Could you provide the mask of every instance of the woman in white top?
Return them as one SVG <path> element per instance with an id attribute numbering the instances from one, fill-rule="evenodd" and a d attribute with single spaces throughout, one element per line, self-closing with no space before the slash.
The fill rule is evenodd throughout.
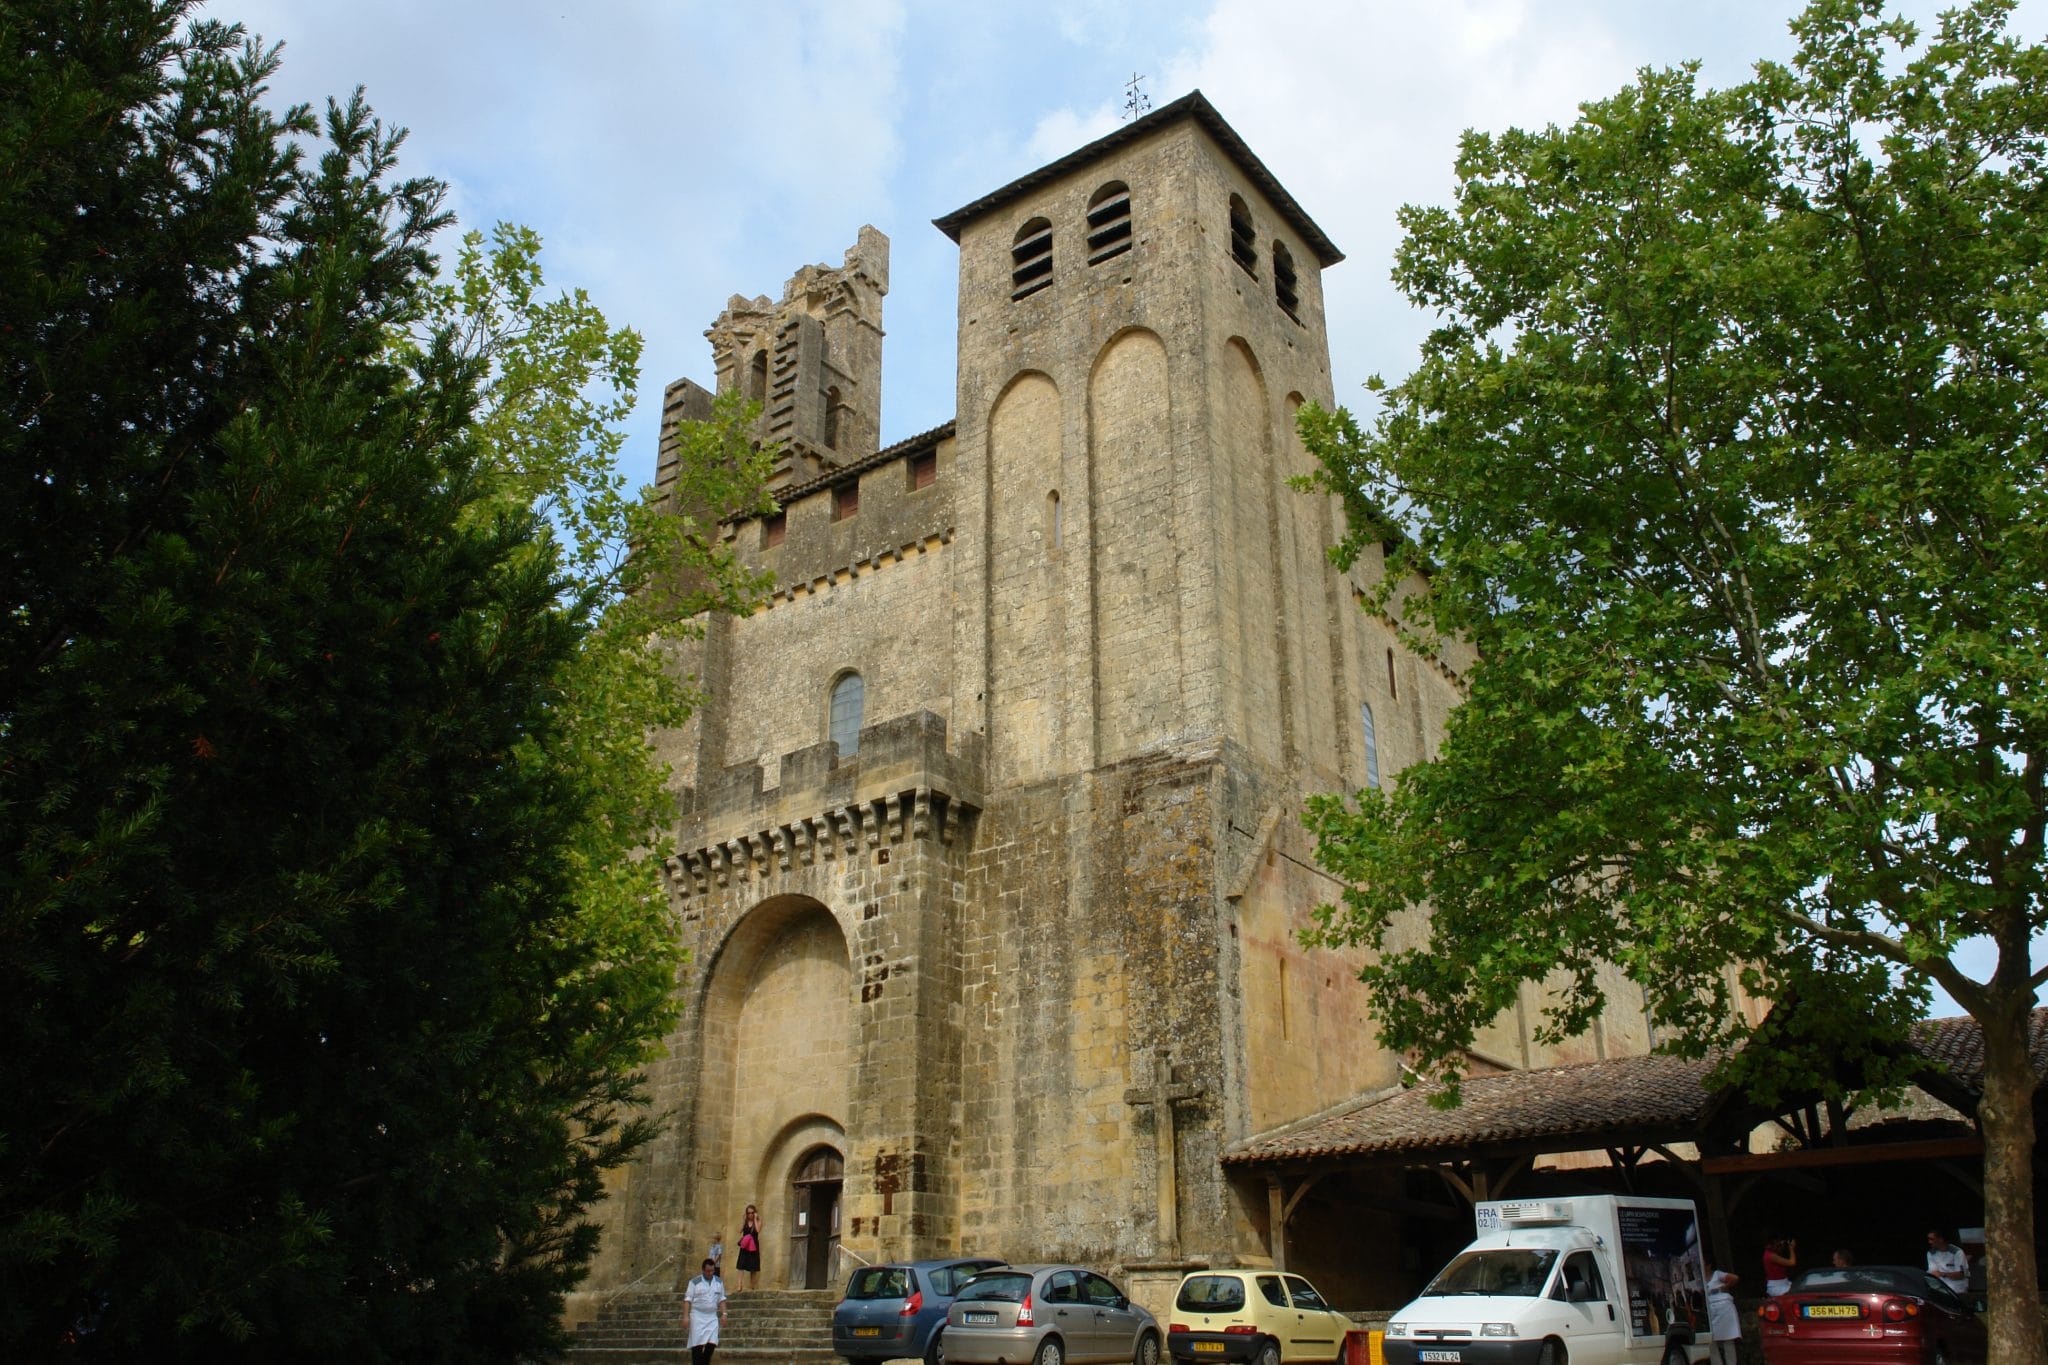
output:
<path id="1" fill-rule="evenodd" d="M 1733 1291 L 1740 1278 L 1734 1273 L 1715 1269 L 1706 1281 L 1706 1302 L 1714 1365 L 1737 1365 L 1742 1331 L 1740 1318 L 1733 1297 Z"/>
<path id="2" fill-rule="evenodd" d="M 702 1264 L 700 1274 L 689 1281 L 684 1290 L 683 1322 L 694 1365 L 709 1365 L 720 1338 L 720 1332 L 725 1317 L 727 1296 L 715 1262 L 707 1258 Z"/>

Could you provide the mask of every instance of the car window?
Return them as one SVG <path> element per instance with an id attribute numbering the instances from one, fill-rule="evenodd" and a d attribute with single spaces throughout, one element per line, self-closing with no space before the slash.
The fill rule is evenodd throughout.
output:
<path id="1" fill-rule="evenodd" d="M 1290 1275 L 1285 1277 L 1286 1286 L 1295 1306 L 1301 1308 L 1328 1310 L 1330 1306 L 1307 1281 L 1298 1276 Z"/>
<path id="2" fill-rule="evenodd" d="M 1283 1308 L 1289 1306 L 1278 1276 L 1268 1275 L 1259 1275 L 1257 1279 L 1258 1286 L 1269 1303 Z"/>
<path id="3" fill-rule="evenodd" d="M 870 1300 L 908 1297 L 910 1290 L 911 1272 L 905 1267 L 865 1267 L 855 1271 L 849 1283 L 845 1298 L 857 1300 Z"/>
<path id="4" fill-rule="evenodd" d="M 1115 1307 L 1123 1301 L 1123 1296 L 1115 1285 L 1102 1276 L 1088 1273 L 1083 1279 L 1083 1292 L 1090 1303 L 1099 1307 Z"/>
<path id="5" fill-rule="evenodd" d="M 1210 1313 L 1225 1313 L 1239 1311 L 1246 1305 L 1243 1281 L 1235 1275 L 1191 1275 L 1183 1282 L 1176 1299 L 1176 1306 L 1184 1311 Z"/>
<path id="6" fill-rule="evenodd" d="M 1047 1279 L 1045 1298 L 1048 1303 L 1072 1303 L 1079 1302 L 1079 1292 L 1078 1279 L 1075 1273 L 1070 1271 L 1059 1271 Z"/>
<path id="7" fill-rule="evenodd" d="M 1567 1258 L 1558 1286 L 1552 1295 L 1569 1301 L 1602 1302 L 1607 1298 L 1597 1264 L 1589 1252 L 1576 1252 Z"/>
<path id="8" fill-rule="evenodd" d="M 956 1298 L 960 1301 L 986 1300 L 1019 1303 L 1029 1294 L 1032 1278 L 1028 1273 L 989 1271 L 975 1276 L 959 1292 Z"/>

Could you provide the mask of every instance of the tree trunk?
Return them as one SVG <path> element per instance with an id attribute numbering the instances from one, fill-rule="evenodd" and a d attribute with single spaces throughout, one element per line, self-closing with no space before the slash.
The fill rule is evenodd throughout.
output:
<path id="1" fill-rule="evenodd" d="M 1989 1365 L 2036 1365 L 2046 1358 L 2034 1236 L 2033 1154 L 2036 1138 L 2032 1102 L 2037 1085 L 2027 1050 L 2028 1014 L 2027 1001 L 1994 1022 L 1984 1020 L 1984 1094 L 1977 1113 L 1985 1145 L 1984 1164 L 1986 1281 L 1989 1301 Z"/>

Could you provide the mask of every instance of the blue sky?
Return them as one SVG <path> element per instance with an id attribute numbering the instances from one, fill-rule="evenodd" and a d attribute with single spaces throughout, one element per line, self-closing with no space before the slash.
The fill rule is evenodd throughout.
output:
<path id="1" fill-rule="evenodd" d="M 837 261 L 866 222 L 893 241 L 882 403 L 885 443 L 952 418 L 956 250 L 929 221 L 1113 128 L 1133 72 L 1157 104 L 1199 87 L 1349 257 L 1325 276 L 1336 396 L 1350 402 L 1368 374 L 1403 375 L 1427 326 L 1388 282 L 1400 204 L 1448 200 L 1460 131 L 1570 121 L 1579 102 L 1613 93 L 1640 68 L 1698 59 L 1709 84 L 1740 81 L 1756 58 L 1789 56 L 1792 0 L 1361 0 L 1309 3 L 1290 0 L 1038 0 L 1030 4 L 928 0 L 758 0 L 746 5 L 685 0 L 215 0 L 209 11 L 286 45 L 278 99 L 319 102 L 362 85 L 383 119 L 411 129 L 403 169 L 445 179 L 465 227 L 520 221 L 543 234 L 550 280 L 587 289 L 614 322 L 640 329 L 648 344 L 626 461 L 636 479 L 651 478 L 660 389 L 677 376 L 713 381 L 705 331 L 733 293 L 775 295 L 799 265 Z M 2048 33 L 2048 0 L 2024 0 L 2014 22 L 2020 34 Z M 1896 7 L 1926 21 L 1940 6 L 1917 0 Z"/>

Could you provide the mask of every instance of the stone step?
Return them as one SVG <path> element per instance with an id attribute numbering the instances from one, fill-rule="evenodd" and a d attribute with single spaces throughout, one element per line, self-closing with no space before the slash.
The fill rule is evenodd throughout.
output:
<path id="1" fill-rule="evenodd" d="M 828 1365 L 836 1359 L 831 1349 L 830 1318 L 839 1296 L 835 1291 L 764 1290 L 735 1292 L 728 1298 L 722 1344 L 715 1359 L 735 1365 Z M 578 1326 L 565 1361 L 585 1365 L 641 1365 L 682 1360 L 688 1356 L 681 1319 L 683 1295 L 672 1290 L 639 1290 L 621 1294 L 603 1307 L 595 1318 Z"/>

